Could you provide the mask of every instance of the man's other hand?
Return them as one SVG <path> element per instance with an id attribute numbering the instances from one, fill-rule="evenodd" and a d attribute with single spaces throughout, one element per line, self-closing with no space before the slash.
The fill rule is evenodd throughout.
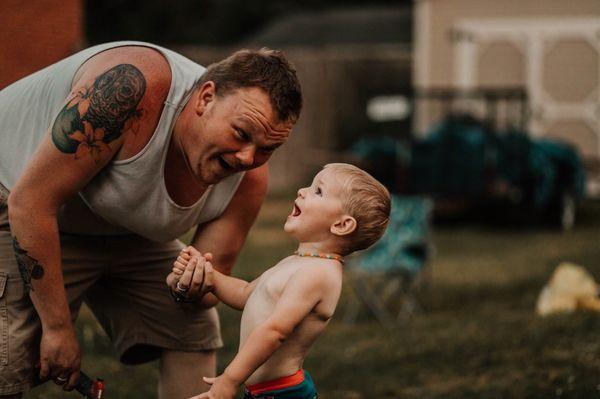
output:
<path id="1" fill-rule="evenodd" d="M 58 385 L 63 385 L 66 390 L 72 390 L 76 384 L 79 375 L 81 356 L 78 344 L 72 324 L 70 326 L 58 329 L 48 329 L 43 331 L 40 347 L 40 380 L 43 381 L 50 379 L 54 380 Z"/>

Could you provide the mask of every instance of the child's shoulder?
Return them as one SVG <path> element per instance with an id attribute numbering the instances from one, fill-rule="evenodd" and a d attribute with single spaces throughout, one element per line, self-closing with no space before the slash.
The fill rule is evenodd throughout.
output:
<path id="1" fill-rule="evenodd" d="M 294 273 L 294 277 L 305 279 L 313 281 L 316 285 L 328 287 L 332 285 L 336 285 L 340 283 L 342 279 L 342 275 L 340 267 L 336 265 L 334 261 L 325 261 L 317 259 L 312 260 L 306 260 L 302 266 L 297 268 L 297 269 Z"/>
<path id="2" fill-rule="evenodd" d="M 316 301 L 318 305 L 313 310 L 324 320 L 329 319 L 333 313 L 339 297 L 342 287 L 342 274 L 341 265 L 337 265 L 330 262 L 317 261 L 312 262 L 308 262 L 296 271 L 290 280 L 292 283 L 288 287 L 300 294 L 304 299 Z"/>

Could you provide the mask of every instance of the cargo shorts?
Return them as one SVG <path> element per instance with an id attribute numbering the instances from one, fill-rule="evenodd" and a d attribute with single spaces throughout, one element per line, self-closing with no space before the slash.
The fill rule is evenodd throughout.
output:
<path id="1" fill-rule="evenodd" d="M 219 321 L 216 309 L 200 309 L 196 303 L 176 303 L 171 297 L 165 281 L 174 260 L 184 245 L 178 239 L 167 243 L 157 243 L 135 235 L 113 236 L 89 236 L 60 234 L 63 276 L 72 317 L 75 321 L 82 302 L 87 304 L 111 340 L 121 361 L 126 364 L 139 364 L 159 358 L 163 349 L 182 351 L 194 351 L 213 350 L 222 346 Z M 36 370 L 33 366 L 38 362 L 41 333 L 41 324 L 20 276 L 14 255 L 8 217 L 7 201 L 8 191 L 0 185 L 0 396 L 24 392 L 34 386 Z"/>

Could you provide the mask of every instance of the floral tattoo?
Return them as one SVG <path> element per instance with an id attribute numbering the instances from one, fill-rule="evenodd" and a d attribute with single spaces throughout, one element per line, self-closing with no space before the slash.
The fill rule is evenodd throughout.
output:
<path id="1" fill-rule="evenodd" d="M 27 290 L 33 290 L 31 283 L 32 279 L 37 280 L 41 279 L 44 275 L 44 268 L 38 261 L 38 260 L 30 256 L 27 251 L 21 248 L 16 237 L 13 237 L 13 248 L 17 262 L 20 274 Z"/>
<path id="2" fill-rule="evenodd" d="M 144 113 L 142 109 L 136 109 L 145 92 L 146 82 L 143 75 L 135 66 L 128 64 L 121 64 L 110 69 L 97 77 L 92 86 L 81 88 L 59 113 L 52 128 L 52 138 L 55 145 L 61 152 L 75 154 L 75 160 L 87 155 L 92 156 L 95 161 L 99 162 L 101 153 L 106 150 L 110 150 L 108 143 L 120 137 L 124 131 L 131 129 L 136 134 L 139 128 L 139 122 Z"/>

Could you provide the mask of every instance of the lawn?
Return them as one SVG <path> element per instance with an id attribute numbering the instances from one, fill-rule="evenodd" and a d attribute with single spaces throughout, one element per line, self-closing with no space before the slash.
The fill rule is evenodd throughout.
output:
<path id="1" fill-rule="evenodd" d="M 541 318 L 535 316 L 534 309 L 538 293 L 556 266 L 564 260 L 584 265 L 600 282 L 600 203 L 587 203 L 582 210 L 578 226 L 571 232 L 560 232 L 542 228 L 494 227 L 471 224 L 434 227 L 433 240 L 436 249 L 434 259 L 430 262 L 426 282 L 418 294 L 421 311 L 389 331 L 363 313 L 354 326 L 341 322 L 345 305 L 352 294 L 348 288 L 344 291 L 337 316 L 314 347 L 305 365 L 315 380 L 322 398 L 342 399 L 399 398 L 600 398 L 600 314 L 582 313 Z M 134 368 L 118 364 L 108 340 L 85 308 L 76 325 L 84 352 L 83 369 L 90 375 L 103 377 L 107 382 L 107 398 L 156 398 L 157 362 Z M 281 227 L 290 208 L 290 201 L 271 199 L 264 207 L 241 255 L 235 273 L 244 279 L 255 276 L 294 249 L 294 244 L 283 232 Z M 220 307 L 225 347 L 220 353 L 219 369 L 223 368 L 235 353 L 240 315 L 234 311 Z M 77 394 L 65 394 L 51 383 L 27 394 L 26 398 L 77 398 Z"/>

